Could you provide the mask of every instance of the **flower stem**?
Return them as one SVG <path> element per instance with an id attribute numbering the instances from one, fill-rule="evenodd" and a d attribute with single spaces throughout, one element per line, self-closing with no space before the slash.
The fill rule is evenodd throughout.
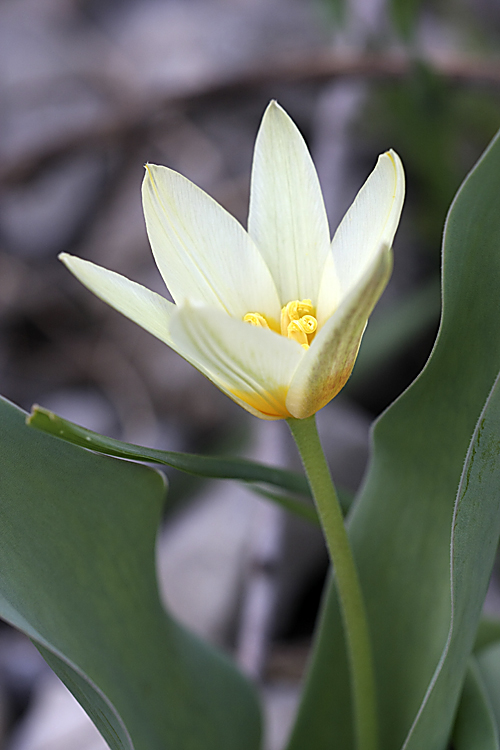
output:
<path id="1" fill-rule="evenodd" d="M 351 673 L 351 690 L 353 705 L 355 738 L 357 750 L 377 750 L 378 740 L 375 683 L 369 631 L 361 588 L 352 552 L 344 524 L 341 510 L 319 438 L 314 415 L 303 420 L 291 418 L 287 421 L 298 448 L 319 514 L 334 570 L 347 645 L 348 657 Z"/>

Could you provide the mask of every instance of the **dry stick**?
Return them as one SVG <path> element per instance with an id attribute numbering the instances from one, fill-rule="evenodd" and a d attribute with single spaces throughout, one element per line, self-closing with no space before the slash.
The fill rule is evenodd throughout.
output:
<path id="1" fill-rule="evenodd" d="M 27 180 L 45 164 L 79 149 L 87 148 L 134 134 L 140 135 L 155 125 L 157 118 L 180 106 L 192 105 L 208 97 L 238 93 L 275 83 L 292 83 L 321 82 L 343 77 L 376 78 L 402 78 L 412 71 L 415 60 L 405 55 L 385 54 L 346 54 L 338 55 L 330 51 L 267 62 L 267 66 L 257 68 L 227 79 L 207 82 L 182 94 L 175 94 L 155 98 L 149 101 L 130 99 L 129 105 L 123 105 L 110 117 L 92 125 L 69 133 L 53 142 L 10 160 L 5 159 L 0 171 L 0 184 L 11 185 Z M 429 57 L 419 60 L 450 81 L 465 84 L 500 86 L 500 67 L 497 62 L 480 59 L 436 58 Z"/>

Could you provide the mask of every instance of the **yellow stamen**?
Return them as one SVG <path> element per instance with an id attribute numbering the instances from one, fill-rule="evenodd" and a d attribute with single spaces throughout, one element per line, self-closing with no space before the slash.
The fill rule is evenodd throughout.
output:
<path id="1" fill-rule="evenodd" d="M 286 304 L 281 311 L 281 335 L 299 343 L 304 349 L 308 349 L 317 329 L 317 320 L 315 316 L 315 309 L 310 299 L 294 300 Z M 255 326 L 266 328 L 271 327 L 264 316 L 259 313 L 254 312 L 245 314 L 243 320 Z M 276 330 L 275 323 L 272 330 Z"/>
<path id="2" fill-rule="evenodd" d="M 292 320 L 288 326 L 287 332 L 288 338 L 295 341 L 305 348 L 309 348 L 308 340 L 307 335 L 302 328 L 300 324 L 300 320 Z"/>
<path id="3" fill-rule="evenodd" d="M 270 328 L 264 316 L 259 313 L 248 313 L 243 318 L 244 322 L 247 322 L 254 326 L 260 327 L 268 329 Z"/>
<path id="4" fill-rule="evenodd" d="M 317 327 L 317 322 L 316 318 L 312 315 L 304 315 L 296 322 L 306 334 L 310 335 L 316 331 Z"/>
<path id="5" fill-rule="evenodd" d="M 294 300 L 288 303 L 282 308 L 281 315 L 281 335 L 288 336 L 288 327 L 291 321 L 300 319 L 305 315 L 310 315 L 314 313 L 314 308 L 310 299 L 301 300 Z"/>
<path id="6" fill-rule="evenodd" d="M 314 307 L 310 299 L 305 299 L 301 300 L 294 300 L 288 303 L 282 308 L 281 315 L 281 334 L 301 344 L 303 348 L 308 349 L 311 341 L 317 329 L 317 322 Z"/>

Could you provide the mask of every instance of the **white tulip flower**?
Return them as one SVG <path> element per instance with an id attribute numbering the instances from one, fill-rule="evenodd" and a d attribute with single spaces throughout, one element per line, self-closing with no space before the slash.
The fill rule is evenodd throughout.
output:
<path id="1" fill-rule="evenodd" d="M 59 258 L 90 291 L 170 346 L 238 404 L 256 416 L 266 419 L 307 418 L 323 407 L 342 389 L 351 374 L 367 321 L 390 276 L 392 265 L 392 244 L 403 205 L 405 185 L 402 163 L 393 150 L 382 155 L 331 240 L 318 176 L 304 140 L 292 120 L 275 101 L 267 107 L 256 141 L 252 172 L 248 231 L 202 190 L 176 172 L 165 167 L 148 165 L 143 185 L 143 203 L 147 229 L 155 261 L 175 303 L 120 275 L 64 252 Z"/>

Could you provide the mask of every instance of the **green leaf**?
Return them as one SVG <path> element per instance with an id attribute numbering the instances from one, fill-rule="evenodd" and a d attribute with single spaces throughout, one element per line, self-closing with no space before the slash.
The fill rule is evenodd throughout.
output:
<path id="1" fill-rule="evenodd" d="M 272 501 L 279 505 L 289 512 L 317 525 L 320 525 L 318 514 L 314 505 L 306 501 L 300 500 L 290 496 L 271 492 L 257 485 L 250 485 L 250 489 L 261 497 Z M 337 489 L 337 493 L 342 512 L 344 516 L 347 514 L 352 504 L 353 496 L 350 492 L 344 489 L 341 490 Z"/>
<path id="2" fill-rule="evenodd" d="M 97 452 L 116 457 L 165 465 L 198 476 L 209 478 L 233 479 L 248 482 L 269 484 L 296 493 L 310 497 L 310 490 L 305 476 L 291 471 L 238 458 L 207 456 L 153 449 L 123 442 L 106 437 L 65 420 L 40 406 L 34 405 L 27 421 L 29 425 L 63 440 Z"/>
<path id="3" fill-rule="evenodd" d="M 446 745 L 476 627 L 498 537 L 498 442 L 500 438 L 498 386 L 493 393 L 471 447 L 460 493 L 454 540 L 454 624 L 451 618 L 450 543 L 455 500 L 469 446 L 480 415 L 500 367 L 500 262 L 500 140 L 497 136 L 465 182 L 451 207 L 444 238 L 443 317 L 437 343 L 427 366 L 415 382 L 376 423 L 373 436 L 373 453 L 366 482 L 350 517 L 349 532 L 363 588 L 372 636 L 379 699 L 381 746 L 384 750 L 442 750 Z M 341 750 L 352 748 L 348 679 L 342 631 L 334 589 L 331 585 L 323 612 L 312 666 L 289 750 L 326 750 L 334 746 Z"/>
<path id="4" fill-rule="evenodd" d="M 500 497 L 498 490 L 500 483 L 500 378 L 496 383 L 482 413 L 471 442 L 460 485 L 452 523 L 451 548 L 451 592 L 452 608 L 448 640 L 421 709 L 421 713 L 413 728 L 407 747 L 417 748 L 430 742 L 433 736 L 441 734 L 442 743 L 446 738 L 445 732 L 452 719 L 468 656 L 473 647 L 500 535 Z"/>
<path id="5" fill-rule="evenodd" d="M 497 728 L 500 728 L 500 643 L 496 643 L 480 652 L 477 657 L 477 662 L 479 670 L 496 722 Z"/>
<path id="6" fill-rule="evenodd" d="M 497 727 L 490 703 L 489 698 L 478 667 L 474 658 L 471 658 L 464 683 L 453 732 L 453 750 L 499 750 L 500 746 Z"/>
<path id="7" fill-rule="evenodd" d="M 500 640 L 500 619 L 489 616 L 490 617 L 482 617 L 477 631 L 474 649 L 475 652 L 479 652 L 480 650 L 489 646 Z"/>
<path id="8" fill-rule="evenodd" d="M 148 467 L 101 456 L 26 427 L 24 412 L 0 399 L 0 597 L 0 616 L 27 634 L 94 720 L 112 750 L 212 750 L 257 749 L 259 745 L 259 713 L 253 690 L 229 661 L 182 628 L 164 612 L 158 596 L 155 571 L 155 542 L 166 490 L 162 476 Z"/>
<path id="9" fill-rule="evenodd" d="M 319 525 L 320 523 L 316 509 L 312 504 L 307 504 L 292 497 L 281 494 L 271 492 L 256 485 L 251 485 L 251 488 L 254 493 L 281 506 L 285 510 L 294 514 L 315 525 Z"/>

